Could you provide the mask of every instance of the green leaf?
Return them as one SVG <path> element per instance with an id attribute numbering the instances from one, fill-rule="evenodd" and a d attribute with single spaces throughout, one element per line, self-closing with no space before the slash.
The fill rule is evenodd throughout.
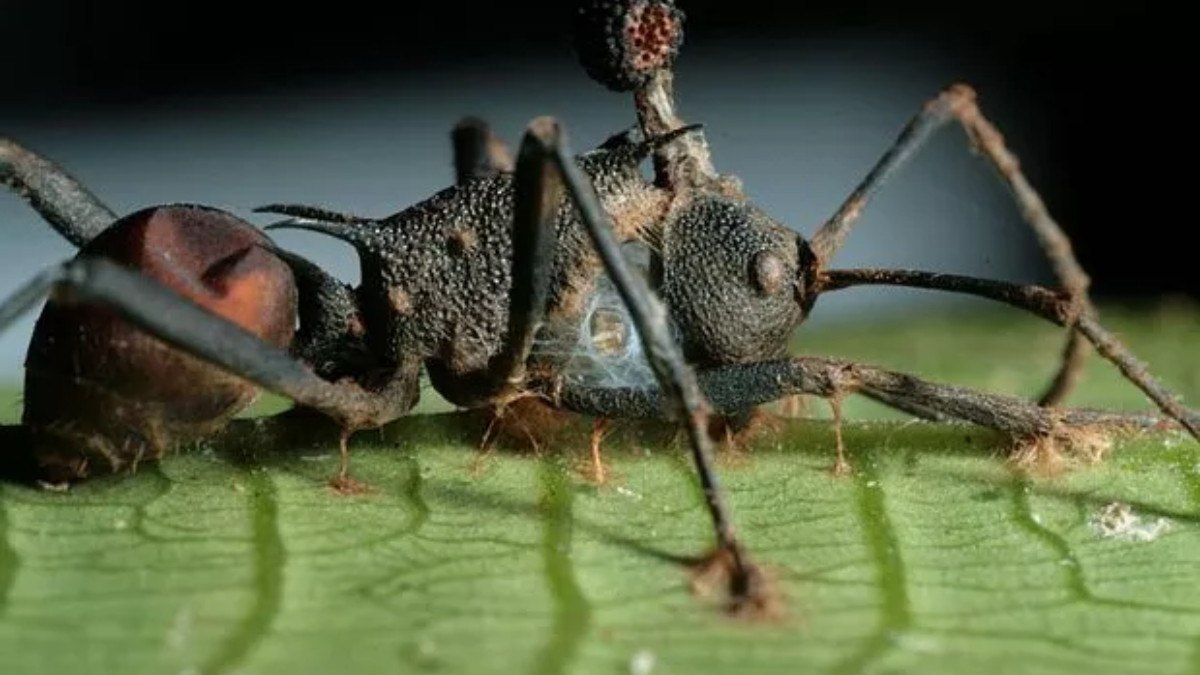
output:
<path id="1" fill-rule="evenodd" d="M 11 484 L 0 486 L 0 650 L 3 673 L 284 673 L 421 672 L 454 673 L 965 673 L 1197 673 L 1200 661 L 1200 446 L 1176 432 L 1120 439 L 1109 461 L 1057 478 L 1025 477 L 1007 468 L 997 436 L 971 427 L 908 422 L 871 404 L 855 404 L 853 415 L 880 419 L 849 423 L 846 438 L 856 470 L 848 479 L 829 476 L 834 437 L 826 420 L 790 421 L 760 436 L 748 452 L 723 455 L 722 473 L 741 532 L 786 597 L 787 615 L 775 623 L 733 621 L 688 590 L 688 575 L 677 559 L 702 553 L 710 543 L 705 514 L 681 445 L 665 444 L 657 426 L 621 425 L 604 451 L 616 478 L 611 486 L 596 489 L 582 478 L 589 423 L 580 419 L 566 441 L 540 454 L 496 451 L 481 462 L 474 453 L 482 420 L 461 414 L 420 415 L 355 439 L 353 473 L 374 488 L 367 496 L 339 497 L 324 486 L 336 466 L 336 447 L 319 438 L 279 453 L 253 445 L 260 426 L 243 421 L 243 444 L 202 445 L 128 477 L 94 480 L 61 495 Z M 1063 341 L 1059 332 L 1003 312 L 802 331 L 797 346 L 806 352 L 850 356 L 961 383 L 1030 396 L 1045 382 Z M 1176 308 L 1153 313 L 1107 310 L 1103 316 L 1170 385 L 1194 402 L 1200 398 L 1200 359 L 1194 358 L 1200 311 Z M 1073 403 L 1148 410 L 1140 394 L 1095 358 Z M 1136 529 L 1121 531 L 1118 514 L 1140 519 Z"/>

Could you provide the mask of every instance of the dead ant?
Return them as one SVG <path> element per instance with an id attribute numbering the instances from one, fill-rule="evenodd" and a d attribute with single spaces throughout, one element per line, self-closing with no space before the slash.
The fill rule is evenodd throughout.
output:
<path id="1" fill-rule="evenodd" d="M 700 567 L 726 578 L 732 610 L 759 611 L 772 604 L 761 574 L 738 539 L 713 468 L 709 414 L 736 417 L 763 403 L 802 393 L 837 401 L 855 392 L 923 418 L 963 420 L 1004 432 L 1026 446 L 1073 446 L 1099 427 L 1159 424 L 1157 416 L 1057 408 L 1074 381 L 1089 342 L 1147 394 L 1166 415 L 1200 439 L 1200 416 L 1180 405 L 1096 319 L 1086 280 L 1065 238 L 966 86 L 955 85 L 924 106 L 840 209 L 808 240 L 779 223 L 746 199 L 736 178 L 716 173 L 701 128 L 684 124 L 674 109 L 671 66 L 683 40 L 683 15 L 670 0 L 597 0 L 580 3 L 574 18 L 575 49 L 589 75 L 611 89 L 633 92 L 637 126 L 574 158 L 556 121 L 543 117 L 531 123 L 514 159 L 481 121 L 467 119 L 453 130 L 457 184 L 392 216 L 370 219 L 297 204 L 258 208 L 288 218 L 272 227 L 313 229 L 352 243 L 362 262 L 362 285 L 352 288 L 295 254 L 281 250 L 252 226 L 228 213 L 189 204 L 154 207 L 120 218 L 60 169 L 9 140 L 0 139 L 0 176 L 81 250 L 77 256 L 38 277 L 0 305 L 0 329 L 52 293 L 33 335 L 27 362 L 24 417 L 38 464 L 53 481 L 133 467 L 183 440 L 209 435 L 248 402 L 258 385 L 329 417 L 342 429 L 340 486 L 348 489 L 347 439 L 354 431 L 379 427 L 407 413 L 416 402 L 423 370 L 439 393 L 458 407 L 501 409 L 530 398 L 599 418 L 666 417 L 684 425 L 714 526 L 717 546 Z M 788 339 L 824 292 L 868 284 L 897 285 L 972 294 L 1008 303 L 1070 330 L 1061 370 L 1039 404 L 927 381 L 881 368 L 817 357 L 787 356 Z M 1062 290 L 916 271 L 881 269 L 831 270 L 828 264 L 874 192 L 914 154 L 935 130 L 957 120 L 1004 180 L 1053 262 Z M 645 362 L 653 381 L 592 381 L 558 345 L 597 347 L 600 362 Z M 643 270 L 625 258 L 621 245 L 639 247 L 647 261 Z M 646 158 L 654 159 L 652 182 L 639 169 Z M 616 296 L 598 319 L 597 297 Z M 840 441 L 837 468 L 846 468 Z"/>

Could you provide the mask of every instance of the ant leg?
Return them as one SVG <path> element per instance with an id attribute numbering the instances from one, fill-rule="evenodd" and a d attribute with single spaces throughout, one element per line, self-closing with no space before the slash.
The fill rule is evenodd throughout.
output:
<path id="1" fill-rule="evenodd" d="M 513 171 L 513 160 L 504 142 L 492 132 L 488 124 L 482 119 L 475 117 L 466 117 L 457 123 L 451 133 L 454 157 L 456 183 L 460 185 L 474 178 L 490 176 L 500 173 Z"/>
<path id="2" fill-rule="evenodd" d="M 723 492 L 718 484 L 714 465 L 712 444 L 707 432 L 708 405 L 696 380 L 696 376 L 669 332 L 667 310 L 642 279 L 632 271 L 622 256 L 611 223 L 586 175 L 571 156 L 560 126 L 552 118 L 539 118 L 530 125 L 528 138 L 536 139 L 543 155 L 554 161 L 611 279 L 620 294 L 645 345 L 649 362 L 665 395 L 658 415 L 665 409 L 684 422 L 689 436 L 691 449 L 717 540 L 717 551 L 708 559 L 707 570 L 725 566 L 729 575 L 729 610 L 735 612 L 769 611 L 771 602 L 762 573 L 753 565 L 736 533 Z"/>
<path id="3" fill-rule="evenodd" d="M 700 372 L 698 376 L 699 385 L 717 413 L 730 413 L 798 394 L 812 395 L 827 398 L 848 393 L 889 400 L 1002 432 L 1024 442 L 1046 439 L 1071 440 L 1073 430 L 1090 427 L 1147 428 L 1162 426 L 1164 418 L 1152 414 L 1122 413 L 1067 408 L 1047 409 L 1017 397 L 981 392 L 962 387 L 928 382 L 914 376 L 864 364 L 816 357 L 794 357 L 790 359 L 724 366 Z M 660 389 L 649 387 L 593 388 L 559 381 L 547 385 L 546 395 L 564 408 L 585 414 L 632 418 L 661 418 L 663 397 Z"/>
<path id="4" fill-rule="evenodd" d="M 110 308 L 127 321 L 171 345 L 227 371 L 330 417 L 348 432 L 379 427 L 407 412 L 416 402 L 419 391 L 420 359 L 395 366 L 379 388 L 367 389 L 353 382 L 327 382 L 285 353 L 265 343 L 243 328 L 210 312 L 177 293 L 107 259 L 83 257 L 68 261 L 38 276 L 0 304 L 0 331 L 36 304 L 47 293 L 51 293 L 55 302 L 96 304 Z"/>
<path id="5" fill-rule="evenodd" d="M 951 421 L 952 418 L 933 410 L 916 405 L 909 401 L 894 398 L 878 392 L 859 392 L 864 396 L 884 405 L 924 420 L 943 423 Z"/>
<path id="6" fill-rule="evenodd" d="M 976 102 L 976 93 L 967 85 L 955 84 L 928 103 L 907 125 L 895 142 L 835 213 L 812 238 L 811 246 L 822 264 L 826 264 L 841 245 L 873 194 L 914 155 L 923 147 L 932 134 L 951 121 L 959 121 L 975 147 L 983 153 L 1011 191 L 1023 217 L 1035 232 L 1059 282 L 1072 300 L 1072 316 L 1095 316 L 1095 310 L 1088 296 L 1089 278 L 1074 256 L 1070 240 L 1049 213 L 1043 201 L 1020 170 L 1017 158 L 1006 148 L 1002 135 L 983 115 Z M 1063 354 L 1063 361 L 1053 381 L 1039 399 L 1040 405 L 1051 406 L 1062 402 L 1078 380 L 1086 353 L 1085 341 L 1078 331 L 1072 330 Z M 1068 323 L 1074 328 L 1074 318 Z"/>
<path id="7" fill-rule="evenodd" d="M 509 294 L 508 323 L 503 350 L 489 361 L 486 371 L 460 375 L 436 363 L 427 364 L 429 375 L 443 392 L 454 391 L 452 398 L 459 405 L 470 407 L 498 404 L 502 406 L 511 399 L 524 395 L 521 386 L 525 378 L 526 361 L 532 349 L 535 335 L 542 322 L 549 294 L 555 243 L 555 218 L 563 197 L 562 185 L 548 155 L 539 148 L 538 143 L 527 134 L 521 145 L 514 180 L 514 216 L 511 269 L 512 286 Z M 275 205 L 256 210 L 291 215 L 295 220 L 272 225 L 267 229 L 294 226 L 313 220 L 340 223 L 360 222 L 354 218 L 307 207 Z"/>
<path id="8" fill-rule="evenodd" d="M 489 364 L 489 385 L 480 389 L 490 399 L 524 382 L 526 364 L 548 303 L 556 244 L 555 224 L 558 210 L 564 195 L 563 184 L 546 150 L 540 131 L 532 124 L 522 140 L 517 157 L 514 192 L 513 252 L 511 266 L 512 285 L 509 304 L 507 334 L 502 352 Z"/>
<path id="9" fill-rule="evenodd" d="M 0 182 L 8 186 L 29 203 L 57 232 L 77 247 L 84 245 L 116 220 L 117 216 L 75 179 L 53 163 L 10 140 L 0 136 Z"/>
<path id="10" fill-rule="evenodd" d="M 541 139 L 531 124 L 520 145 L 515 169 L 511 272 L 512 285 L 509 293 L 508 322 L 502 350 L 489 361 L 486 369 L 479 373 L 455 374 L 439 363 L 426 364 L 431 377 L 442 393 L 453 392 L 449 397 L 461 406 L 470 407 L 505 404 L 525 394 L 522 388 L 526 375 L 526 365 L 548 304 L 556 243 L 555 223 L 564 195 L 562 181 Z"/>
<path id="11" fill-rule="evenodd" d="M 831 469 L 831 473 L 836 476 L 845 476 L 851 474 L 852 468 L 845 456 L 845 446 L 843 436 L 843 422 L 842 405 L 843 397 L 841 391 L 835 391 L 827 398 L 832 412 L 835 436 L 836 452 L 835 464 Z"/>
<path id="12" fill-rule="evenodd" d="M 824 272 L 817 285 L 821 292 L 861 285 L 889 285 L 921 288 L 971 294 L 1006 303 L 1034 314 L 1060 326 L 1071 326 L 1152 400 L 1165 415 L 1178 422 L 1200 441 L 1200 414 L 1185 408 L 1169 390 L 1150 373 L 1146 365 L 1090 315 L 1076 314 L 1075 297 L 1033 285 L 1021 285 L 963 276 L 907 270 L 863 269 L 859 270 L 835 270 Z"/>
<path id="13" fill-rule="evenodd" d="M 606 471 L 602 455 L 602 445 L 603 439 L 606 434 L 611 420 L 605 417 L 597 417 L 593 419 L 593 424 L 589 439 L 589 446 L 593 481 L 598 485 L 603 485 L 606 481 Z"/>
<path id="14" fill-rule="evenodd" d="M 477 478 L 481 476 L 484 468 L 485 461 L 490 457 L 493 447 L 494 437 L 494 433 L 501 420 L 504 413 L 502 410 L 494 409 L 491 417 L 488 422 L 476 451 L 475 457 L 472 463 L 472 475 Z"/>

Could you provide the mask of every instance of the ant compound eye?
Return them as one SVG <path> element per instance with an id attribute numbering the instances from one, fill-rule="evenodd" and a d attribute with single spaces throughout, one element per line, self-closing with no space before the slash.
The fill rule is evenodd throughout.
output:
<path id="1" fill-rule="evenodd" d="M 670 68 L 683 41 L 683 14 L 671 0 L 581 0 L 577 5 L 573 26 L 574 47 L 581 64 L 590 76 L 611 90 L 628 91 L 643 85 L 655 71 Z"/>
<path id="2" fill-rule="evenodd" d="M 768 252 L 761 252 L 755 256 L 752 264 L 753 268 L 752 273 L 754 284 L 761 294 L 765 296 L 770 296 L 775 294 L 783 287 L 787 273 L 784 262 L 775 254 Z"/>

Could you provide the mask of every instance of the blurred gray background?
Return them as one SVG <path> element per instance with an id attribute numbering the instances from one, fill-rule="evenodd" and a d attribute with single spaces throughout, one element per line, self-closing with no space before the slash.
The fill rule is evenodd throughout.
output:
<path id="1" fill-rule="evenodd" d="M 18 97 L 0 98 L 0 131 L 59 162 L 120 213 L 155 203 L 194 202 L 223 207 L 263 225 L 271 220 L 248 213 L 257 204 L 298 201 L 368 215 L 392 214 L 452 182 L 448 129 L 464 114 L 481 115 L 514 144 L 531 117 L 550 113 L 565 121 L 575 148 L 585 149 L 634 122 L 628 96 L 605 91 L 582 74 L 555 24 L 526 25 L 490 50 L 486 40 L 459 35 L 472 49 L 422 51 L 409 42 L 392 60 L 345 57 L 346 34 L 329 42 L 332 32 L 286 38 L 265 31 L 262 39 L 296 55 L 294 63 L 263 44 L 238 57 L 239 32 L 210 46 L 160 32 L 133 33 L 142 44 L 114 43 L 110 53 L 94 32 L 117 24 L 108 11 L 88 3 L 50 3 L 51 9 L 0 12 L 0 31 L 25 46 L 25 65 L 8 76 Z M 1055 144 L 1064 117 L 1045 114 L 1045 96 L 1030 96 L 1032 84 L 999 67 L 994 54 L 962 39 L 936 40 L 939 31 L 825 19 L 822 30 L 793 32 L 751 22 L 729 27 L 719 21 L 720 7 L 699 3 L 676 73 L 681 112 L 689 121 L 704 122 L 719 170 L 740 175 L 750 195 L 779 219 L 808 234 L 836 208 L 922 102 L 950 83 L 964 78 L 978 87 L 984 109 L 1004 131 L 1036 183 L 1045 180 L 1070 214 L 1078 205 L 1063 199 L 1062 144 Z M 911 267 L 1044 283 L 1049 278 L 1034 239 L 987 166 L 969 153 L 961 131 L 949 129 L 874 201 L 836 265 Z M 0 294 L 73 252 L 18 199 L 0 192 Z M 962 300 L 902 290 L 855 290 L 822 298 L 815 315 L 816 322 L 878 317 Z M 318 235 L 280 232 L 278 242 L 315 259 L 349 282 L 357 279 L 357 263 L 348 247 Z M 17 380 L 33 316 L 0 336 L 0 382 Z M 444 34 L 415 29 L 395 39 L 443 41 Z M 1120 127 L 1119 110 L 1099 109 L 1097 123 Z M 77 53 L 56 53 L 75 38 L 89 46 Z M 222 50 L 209 59 L 202 49 Z"/>

